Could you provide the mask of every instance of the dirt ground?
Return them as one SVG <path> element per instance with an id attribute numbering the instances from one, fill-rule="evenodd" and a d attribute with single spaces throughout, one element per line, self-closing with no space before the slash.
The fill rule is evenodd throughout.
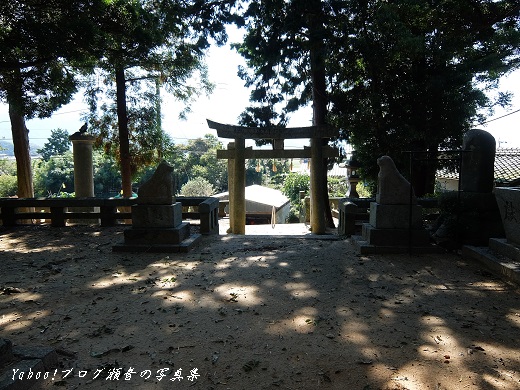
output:
<path id="1" fill-rule="evenodd" d="M 112 245 L 123 241 L 123 228 L 75 227 L 27 227 L 0 231 L 0 335 L 21 346 L 50 345 L 58 350 L 61 368 L 51 373 L 48 388 L 83 389 L 417 389 L 520 389 L 520 289 L 499 279 L 482 268 L 453 254 L 419 255 L 357 255 L 348 239 L 335 241 L 257 236 L 209 236 L 188 254 L 144 254 L 112 253 Z"/>

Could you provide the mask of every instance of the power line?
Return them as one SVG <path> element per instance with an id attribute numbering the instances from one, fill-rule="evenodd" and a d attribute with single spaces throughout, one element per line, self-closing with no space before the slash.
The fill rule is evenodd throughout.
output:
<path id="1" fill-rule="evenodd" d="M 79 112 L 84 112 L 85 110 L 83 109 L 81 110 L 76 110 L 59 113 L 52 114 L 54 115 L 52 116 L 64 115 Z M 39 118 L 29 119 L 32 120 L 40 120 L 51 119 L 51 117 L 47 118 Z M 0 121 L 0 123 L 10 123 L 10 120 L 5 120 L 7 121 Z"/>
<path id="2" fill-rule="evenodd" d="M 516 110 L 511 112 L 503 115 L 496 118 L 491 119 L 485 122 L 478 123 L 481 125 L 486 124 L 503 118 L 514 114 L 520 112 L 520 109 L 518 109 Z"/>

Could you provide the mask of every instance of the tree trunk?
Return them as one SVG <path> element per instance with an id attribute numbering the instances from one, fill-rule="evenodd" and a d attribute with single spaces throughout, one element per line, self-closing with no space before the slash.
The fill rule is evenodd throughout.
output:
<path id="1" fill-rule="evenodd" d="M 309 19 L 309 35 L 311 70 L 311 80 L 313 87 L 313 126 L 322 126 L 326 124 L 327 102 L 326 82 L 324 53 L 323 30 L 323 13 L 321 1 L 314 0 L 309 8 L 310 12 Z M 328 162 L 326 158 L 320 158 L 322 160 L 313 165 L 314 173 L 317 177 L 313 181 L 318 187 L 319 195 L 318 200 L 321 204 L 316 209 L 323 214 L 319 220 L 323 219 L 323 226 L 325 226 L 325 222 L 330 229 L 335 227 L 328 199 L 327 170 Z M 327 139 L 316 141 L 320 148 L 327 143 Z M 319 153 L 320 157 L 323 153 Z M 314 194 L 318 193 L 314 190 Z"/>
<path id="2" fill-rule="evenodd" d="M 9 113 L 11 124 L 12 133 L 17 170 L 17 185 L 18 189 L 17 194 L 19 198 L 30 198 L 34 197 L 34 193 L 29 142 L 29 132 L 26 126 L 24 116 L 17 107 L 9 103 Z"/>
<path id="3" fill-rule="evenodd" d="M 116 98 L 119 133 L 119 141 L 120 159 L 122 183 L 123 197 L 128 198 L 132 196 L 132 190 L 131 181 L 132 177 L 131 166 L 131 160 L 129 144 L 129 137 L 128 122 L 126 102 L 126 81 L 125 79 L 124 68 L 116 68 Z"/>
<path id="4" fill-rule="evenodd" d="M 422 152 L 424 153 L 417 153 L 412 156 L 414 160 L 410 162 L 412 165 L 410 181 L 414 189 L 415 195 L 418 197 L 422 197 L 428 194 L 433 194 L 435 187 L 435 181 L 437 169 L 439 165 L 438 161 L 436 160 L 438 156 L 438 145 L 428 145 L 426 146 L 424 142 L 419 141 L 412 144 L 412 150 Z"/>

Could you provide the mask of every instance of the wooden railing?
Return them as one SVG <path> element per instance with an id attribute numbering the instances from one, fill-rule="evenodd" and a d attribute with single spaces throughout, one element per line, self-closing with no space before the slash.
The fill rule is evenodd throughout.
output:
<path id="1" fill-rule="evenodd" d="M 22 199 L 12 198 L 0 198 L 0 216 L 3 226 L 9 227 L 16 226 L 28 220 L 49 221 L 51 226 L 56 227 L 66 226 L 66 220 L 91 220 L 95 224 L 99 223 L 103 227 L 113 226 L 132 218 L 131 212 L 125 210 L 136 204 L 136 199 L 118 198 L 109 199 L 97 198 L 26 198 Z M 218 233 L 218 219 L 219 199 L 210 197 L 176 197 L 176 201 L 181 202 L 183 207 L 183 219 L 200 219 L 200 233 L 205 234 Z"/>

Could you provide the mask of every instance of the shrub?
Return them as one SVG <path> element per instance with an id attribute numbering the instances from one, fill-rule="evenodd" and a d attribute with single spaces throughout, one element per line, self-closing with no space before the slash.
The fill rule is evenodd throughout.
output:
<path id="1" fill-rule="evenodd" d="M 310 179 L 309 175 L 301 174 L 292 172 L 287 175 L 283 184 L 282 191 L 284 195 L 288 197 L 293 205 L 299 205 L 300 200 L 299 191 L 305 191 L 305 193 L 308 193 L 310 188 Z"/>
<path id="2" fill-rule="evenodd" d="M 210 183 L 205 179 L 201 177 L 197 177 L 189 181 L 182 186 L 180 191 L 180 195 L 188 197 L 197 196 L 209 196 L 213 195 L 215 191 L 211 183 Z"/>
<path id="3" fill-rule="evenodd" d="M 4 197 L 15 196 L 17 193 L 17 177 L 11 175 L 4 174 L 0 175 L 0 197 Z"/>

